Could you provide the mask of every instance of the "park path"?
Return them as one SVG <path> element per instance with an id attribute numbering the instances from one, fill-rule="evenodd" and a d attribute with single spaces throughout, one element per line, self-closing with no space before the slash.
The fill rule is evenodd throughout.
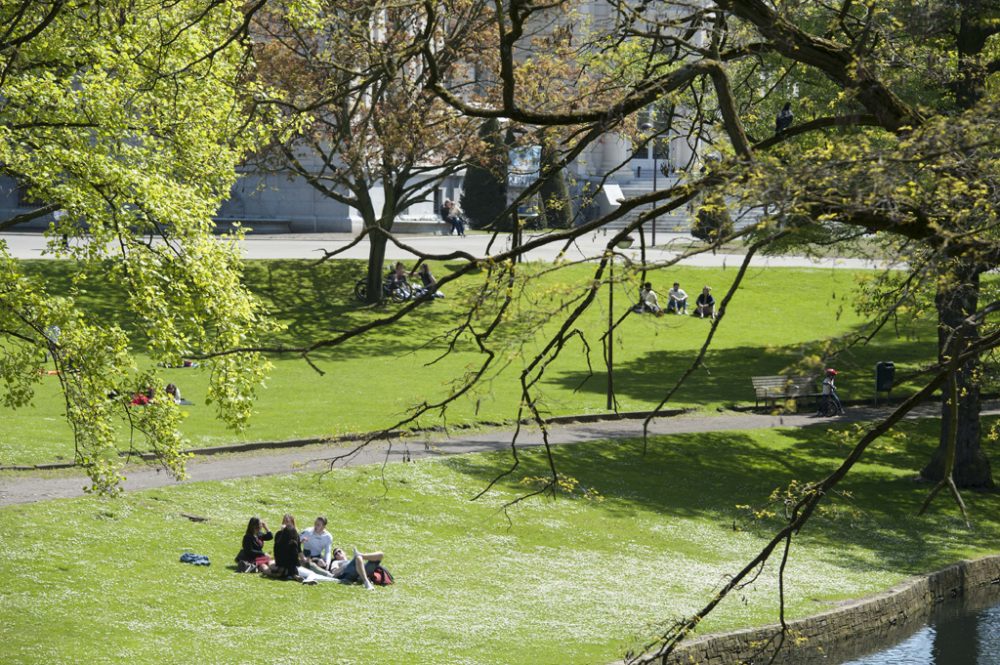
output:
<path id="1" fill-rule="evenodd" d="M 188 479 L 178 482 L 156 467 L 139 465 L 128 468 L 123 486 L 125 491 L 135 491 L 192 482 L 213 481 L 290 473 L 305 470 L 318 471 L 328 467 L 326 460 L 351 451 L 356 444 L 316 444 L 272 451 L 195 457 L 188 464 Z M 446 434 L 437 433 L 414 436 L 392 442 L 391 450 L 386 442 L 373 443 L 349 458 L 338 462 L 338 467 L 429 458 L 441 456 L 510 449 L 512 430 L 499 430 L 487 432 Z M 713 416 L 687 414 L 654 420 L 650 428 L 650 434 L 660 435 L 823 426 L 834 422 L 871 420 L 887 413 L 884 409 L 852 408 L 845 418 L 833 419 L 801 414 L 789 415 L 729 414 Z M 0 478 L 0 506 L 82 496 L 87 479 L 81 475 L 40 476 L 35 472 L 8 474 Z M 636 438 L 642 435 L 642 419 L 615 420 L 550 426 L 550 442 L 556 446 L 599 440 Z M 524 428 L 519 436 L 518 447 L 535 447 L 543 444 L 540 431 L 535 428 Z M 911 417 L 934 417 L 938 411 L 938 405 L 928 404 L 911 413 Z M 1000 411 L 984 411 L 984 416 Z"/>
<path id="2" fill-rule="evenodd" d="M 261 235 L 251 234 L 242 241 L 242 249 L 247 259 L 318 259 L 327 251 L 345 247 L 353 238 L 348 234 L 299 234 Z M 471 234 L 464 237 L 433 235 L 405 235 L 400 239 L 423 253 L 441 254 L 461 250 L 476 256 L 485 256 L 490 236 L 483 234 Z M 885 263 L 861 258 L 786 256 L 757 256 L 752 264 L 757 267 L 870 269 L 885 267 Z M 0 241 L 5 241 L 12 256 L 19 259 L 53 258 L 45 252 L 47 239 L 39 233 L 0 233 Z M 567 251 L 565 258 L 570 261 L 602 256 L 609 237 L 605 231 L 596 231 L 582 236 Z M 660 262 L 676 256 L 681 248 L 692 241 L 690 234 L 661 234 L 663 240 L 655 247 L 647 248 L 647 261 Z M 705 253 L 683 260 L 682 265 L 700 267 L 738 267 L 744 258 L 741 254 Z M 552 261 L 561 253 L 564 243 L 551 243 L 528 253 L 529 260 Z M 363 242 L 339 255 L 346 259 L 368 259 L 368 242 Z M 387 248 L 386 258 L 392 260 L 412 260 L 414 255 L 391 244 Z M 492 254 L 508 249 L 508 240 L 505 236 L 493 244 Z M 638 261 L 640 254 L 639 247 L 620 251 Z"/>

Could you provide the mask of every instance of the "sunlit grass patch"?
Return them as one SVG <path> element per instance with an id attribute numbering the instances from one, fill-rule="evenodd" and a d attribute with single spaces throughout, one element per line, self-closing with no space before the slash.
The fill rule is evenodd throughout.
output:
<path id="1" fill-rule="evenodd" d="M 209 377 L 203 368 L 164 370 L 164 380 L 177 384 L 194 405 L 184 408 L 183 434 L 194 448 L 243 441 L 298 439 L 376 430 L 393 424 L 421 401 L 440 399 L 483 358 L 466 339 L 452 356 L 428 366 L 444 349 L 443 335 L 462 320 L 461 292 L 481 284 L 481 274 L 466 277 L 444 300 L 430 303 L 391 327 L 376 330 L 331 351 L 319 351 L 311 357 L 326 374 L 320 375 L 295 355 L 272 358 L 275 368 L 260 395 L 248 430 L 238 434 L 224 428 L 204 401 Z M 857 330 L 862 323 L 852 308 L 858 271 L 768 268 L 749 272 L 716 337 L 703 369 L 693 374 L 672 405 L 708 409 L 753 399 L 750 376 L 777 373 L 824 349 L 828 340 Z M 329 337 L 333 331 L 368 322 L 393 310 L 362 308 L 350 292 L 364 268 L 359 261 L 335 261 L 313 268 L 305 261 L 264 261 L 247 263 L 247 284 L 287 328 L 274 343 L 297 345 Z M 592 285 L 592 266 L 569 266 L 530 283 L 520 317 L 501 326 L 494 347 L 508 368 L 453 404 L 445 417 L 449 425 L 513 420 L 521 399 L 518 377 L 523 366 L 557 328 L 558 320 L 544 320 L 568 294 L 583 294 Z M 690 317 L 629 316 L 615 335 L 615 388 L 623 411 L 653 408 L 693 359 L 708 330 L 708 322 Z M 607 288 L 602 288 L 594 305 L 576 324 L 591 343 L 591 376 L 583 346 L 573 341 L 538 385 L 539 407 L 549 414 L 604 413 L 606 382 L 599 341 L 607 326 Z M 0 465 L 72 460 L 74 451 L 56 376 L 45 376 L 33 406 L 13 411 L 0 406 Z M 870 396 L 873 364 L 879 360 L 895 360 L 900 375 L 934 356 L 934 331 L 930 324 L 915 337 L 897 337 L 888 329 L 871 345 L 856 348 L 838 359 L 838 385 L 844 397 Z M 142 360 L 145 337 L 120 307 L 121 295 L 115 284 L 90 283 L 79 295 L 84 308 L 102 319 L 118 321 L 132 332 L 131 343 Z M 735 277 L 735 267 L 723 268 L 678 268 L 649 274 L 662 296 L 675 278 L 693 294 L 701 284 L 711 283 L 720 296 Z M 72 291 L 68 264 L 57 262 L 25 262 L 26 271 L 46 277 L 57 291 Z M 616 307 L 622 314 L 635 302 L 637 277 L 616 287 Z M 551 264 L 526 264 L 518 267 L 521 275 L 539 274 Z M 436 411 L 419 421 L 424 425 L 442 424 Z M 436 274 L 445 275 L 450 266 L 434 265 Z"/>
<path id="2" fill-rule="evenodd" d="M 192 484 L 129 494 L 119 499 L 82 498 L 0 509 L 0 633 L 6 662 L 168 662 L 243 663 L 248 658 L 279 661 L 291 649 L 320 644 L 332 662 L 455 663 L 608 663 L 673 620 L 696 610 L 756 552 L 778 523 L 778 517 L 749 522 L 740 505 L 763 506 L 771 492 L 796 480 L 812 480 L 829 471 L 843 444 L 818 429 L 789 431 L 733 432 L 655 438 L 645 458 L 639 441 L 581 444 L 556 448 L 559 472 L 600 493 L 601 501 L 572 492 L 502 507 L 528 490 L 522 479 L 544 476 L 547 467 L 540 450 L 524 451 L 520 468 L 479 501 L 468 500 L 511 463 L 507 454 L 481 454 L 386 466 L 377 466 L 340 469 L 320 477 L 312 474 Z M 794 542 L 787 572 L 788 612 L 794 618 L 826 609 L 839 600 L 881 591 L 909 575 L 993 550 L 1000 534 L 1000 496 L 967 494 L 975 526 L 965 531 L 946 500 L 935 504 L 929 517 L 915 517 L 927 488 L 904 477 L 934 447 L 933 430 L 928 424 L 908 424 L 906 444 L 873 452 L 828 505 Z M 384 549 L 398 584 L 368 594 L 359 587 L 309 587 L 236 574 L 228 569 L 249 515 L 259 514 L 274 527 L 287 510 L 305 526 L 316 514 L 326 514 L 337 545 Z M 707 632 L 775 621 L 777 606 L 776 561 L 751 585 L 730 597 L 700 629 Z M 208 553 L 214 565 L 203 569 L 178 563 L 181 552 Z M 193 523 L 180 513 L 208 516 L 209 522 Z"/>

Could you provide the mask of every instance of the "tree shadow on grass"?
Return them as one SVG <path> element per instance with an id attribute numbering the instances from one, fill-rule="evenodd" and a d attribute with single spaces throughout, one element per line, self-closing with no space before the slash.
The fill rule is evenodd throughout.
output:
<path id="1" fill-rule="evenodd" d="M 289 260 L 283 261 L 249 262 L 245 266 L 246 283 L 265 303 L 272 316 L 288 326 L 274 341 L 279 343 L 295 345 L 306 345 L 317 340 L 335 337 L 339 333 L 386 316 L 406 305 L 392 302 L 370 307 L 354 297 L 354 284 L 365 275 L 365 261 L 330 261 L 316 265 L 309 262 Z M 320 359 L 335 353 L 337 357 L 359 357 L 388 355 L 411 352 L 422 348 L 434 334 L 443 333 L 459 323 L 461 314 L 445 300 L 429 300 L 411 314 L 393 323 L 390 327 L 363 335 L 337 347 L 335 352 L 318 351 L 315 356 Z M 448 266 L 434 266 L 439 273 L 448 270 Z"/>
<path id="2" fill-rule="evenodd" d="M 320 264 L 299 260 L 246 261 L 244 268 L 245 283 L 262 301 L 273 318 L 286 324 L 288 328 L 271 339 L 263 340 L 264 344 L 306 345 L 317 340 L 334 337 L 340 332 L 385 316 L 405 305 L 396 303 L 368 307 L 354 297 L 354 284 L 365 275 L 365 261 L 330 261 Z M 432 335 L 445 332 L 460 320 L 460 313 L 446 299 L 427 302 L 410 315 L 392 324 L 391 328 L 373 331 L 336 348 L 337 357 L 352 356 L 389 355 L 414 351 L 422 347 Z M 85 309 L 98 320 L 117 323 L 129 333 L 133 345 L 138 348 L 145 346 L 148 338 L 135 316 L 121 304 L 127 300 L 125 289 L 117 282 L 83 283 L 84 291 L 77 293 L 76 298 Z M 68 294 L 76 291 L 73 281 L 80 268 L 71 261 L 26 261 L 21 265 L 26 273 L 45 282 L 51 293 Z M 449 270 L 449 265 L 434 265 L 439 275 Z M 315 355 L 319 360 L 334 353 L 320 350 Z"/>
<path id="3" fill-rule="evenodd" d="M 777 517 L 751 523 L 748 512 L 736 506 L 765 507 L 773 490 L 787 488 L 792 481 L 809 482 L 820 480 L 834 470 L 849 451 L 849 445 L 821 427 L 753 433 L 723 432 L 655 437 L 645 457 L 642 453 L 642 442 L 634 440 L 560 446 L 553 450 L 559 472 L 606 498 L 594 507 L 614 517 L 627 518 L 648 510 L 664 517 L 699 519 L 717 527 L 718 538 L 725 538 L 725 532 L 738 523 L 763 537 L 771 537 L 784 523 Z M 871 568 L 873 560 L 886 569 L 911 574 L 949 562 L 957 556 L 949 539 L 967 546 L 970 537 L 986 541 L 1000 537 L 1000 523 L 993 517 L 1000 507 L 999 494 L 978 494 L 971 498 L 971 506 L 983 517 L 974 533 L 967 532 L 954 516 L 954 507 L 941 504 L 924 518 L 916 514 L 930 486 L 913 482 L 913 473 L 934 447 L 934 428 L 922 424 L 913 428 L 903 451 L 893 447 L 877 450 L 850 474 L 839 489 L 848 493 L 829 496 L 799 538 L 821 546 L 821 558 L 839 565 Z M 541 450 L 523 451 L 521 468 L 499 483 L 502 490 L 521 496 L 537 485 L 530 479 L 548 477 L 549 471 Z M 510 465 L 509 455 L 451 457 L 444 463 L 471 477 L 484 486 Z M 580 494 L 560 494 L 560 501 L 585 501 Z"/>
<path id="4" fill-rule="evenodd" d="M 675 396 L 675 402 L 703 404 L 716 402 L 745 403 L 755 401 L 750 377 L 781 374 L 794 364 L 813 352 L 810 347 L 821 344 L 821 340 L 815 342 L 771 348 L 744 346 L 708 350 L 703 366 L 691 375 Z M 902 338 L 888 333 L 881 335 L 868 345 L 858 346 L 841 354 L 834 362 L 841 373 L 837 378 L 838 391 L 843 399 L 866 398 L 874 394 L 874 367 L 877 362 L 887 360 L 895 362 L 897 378 L 934 360 L 936 344 L 931 327 L 926 327 L 917 338 Z M 616 363 L 614 369 L 615 392 L 620 396 L 648 402 L 661 399 L 686 370 L 697 355 L 696 348 L 686 351 L 650 351 L 636 358 Z M 579 370 L 550 374 L 549 380 L 584 392 L 604 394 L 607 384 L 606 374 L 600 366 L 592 377 Z M 906 389 L 905 384 L 895 390 Z"/>

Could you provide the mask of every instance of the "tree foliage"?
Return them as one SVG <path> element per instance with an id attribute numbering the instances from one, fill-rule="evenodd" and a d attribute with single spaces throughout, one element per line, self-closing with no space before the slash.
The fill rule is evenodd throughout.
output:
<path id="1" fill-rule="evenodd" d="M 257 303 L 240 283 L 240 259 L 234 243 L 213 239 L 213 215 L 235 179 L 235 167 L 261 135 L 261 126 L 238 96 L 245 54 L 238 40 L 246 15 L 240 3 L 211 0 L 182 0 L 167 7 L 116 2 L 92 4 L 23 1 L 0 6 L 0 161 L 0 172 L 19 181 L 33 199 L 46 202 L 35 210 L 0 222 L 0 228 L 10 228 L 53 211 L 63 214 L 50 233 L 50 253 L 73 260 L 79 268 L 71 292 L 54 292 L 44 281 L 27 275 L 0 242 L 0 376 L 4 401 L 15 408 L 30 405 L 46 353 L 53 359 L 66 400 L 66 415 L 73 428 L 77 461 L 87 469 L 97 490 L 114 490 L 119 479 L 121 441 L 144 436 L 164 466 L 179 476 L 185 471 L 179 411 L 168 399 L 140 409 L 129 405 L 131 395 L 150 386 L 162 390 L 162 379 L 135 356 L 139 352 L 168 365 L 192 355 L 251 345 L 265 327 Z M 246 422 L 266 365 L 255 352 L 245 352 L 206 361 L 212 380 L 208 397 L 222 418 L 237 428 Z M 117 280 L 128 290 L 120 321 L 85 314 L 76 301 L 92 281 Z M 65 245 L 61 236 L 82 241 Z"/>
<path id="2" fill-rule="evenodd" d="M 358 212 L 370 241 L 367 294 L 371 303 L 379 301 L 386 243 L 396 218 L 410 206 L 427 199 L 443 179 L 461 169 L 467 157 L 479 146 L 478 122 L 461 115 L 434 95 L 427 84 L 435 74 L 420 61 L 420 45 L 433 43 L 438 62 L 453 77 L 466 83 L 478 60 L 475 50 L 490 33 L 484 30 L 492 13 L 486 4 L 472 0 L 450 0 L 439 7 L 450 19 L 439 24 L 429 21 L 423 4 L 412 3 L 329 0 L 305 4 L 294 1 L 273 3 L 256 18 L 258 76 L 277 92 L 268 102 L 279 111 L 291 130 L 269 151 L 279 167 L 300 176 L 322 194 Z"/>

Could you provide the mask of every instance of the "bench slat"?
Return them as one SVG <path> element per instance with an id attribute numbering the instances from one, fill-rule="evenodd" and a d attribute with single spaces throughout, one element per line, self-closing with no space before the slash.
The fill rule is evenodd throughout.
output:
<path id="1" fill-rule="evenodd" d="M 752 376 L 751 380 L 755 393 L 758 405 L 762 400 L 766 405 L 768 401 L 774 402 L 778 399 L 789 399 L 811 397 L 817 397 L 821 394 L 816 390 L 814 377 L 804 376 L 787 376 L 774 375 L 770 376 Z"/>

